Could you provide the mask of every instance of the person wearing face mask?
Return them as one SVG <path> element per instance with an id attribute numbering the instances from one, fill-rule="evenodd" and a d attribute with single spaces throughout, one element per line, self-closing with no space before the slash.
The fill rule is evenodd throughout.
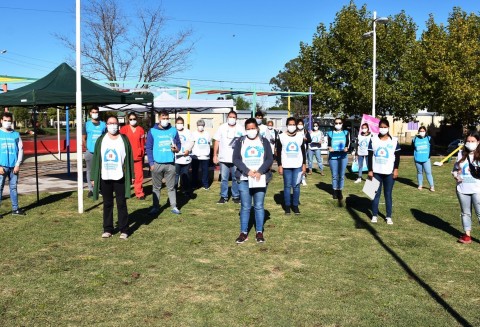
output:
<path id="1" fill-rule="evenodd" d="M 92 160 L 92 169 L 91 174 L 93 190 L 93 199 L 97 201 L 101 188 L 103 197 L 103 231 L 102 238 L 110 238 L 114 233 L 113 209 L 114 207 L 114 193 L 117 206 L 118 222 L 118 226 L 120 233 L 120 239 L 126 240 L 129 236 L 128 231 L 128 212 L 126 198 L 130 198 L 130 188 L 135 176 L 134 169 L 133 152 L 129 141 L 127 137 L 119 133 L 119 127 L 117 117 L 112 116 L 107 119 L 107 133 L 99 137 L 96 142 Z"/>
<path id="2" fill-rule="evenodd" d="M 426 129 L 423 125 L 418 129 L 418 133 L 412 141 L 412 145 L 414 149 L 414 160 L 417 171 L 418 189 L 421 190 L 423 189 L 423 172 L 425 172 L 428 182 L 430 186 L 430 191 L 435 192 L 430 159 L 431 150 L 432 146 L 432 141 L 431 137 L 426 135 Z"/>
<path id="3" fill-rule="evenodd" d="M 240 216 L 240 233 L 236 241 L 237 245 L 243 243 L 248 239 L 248 228 L 250 217 L 250 213 L 252 206 L 252 199 L 255 216 L 256 240 L 259 244 L 265 242 L 263 232 L 265 212 L 264 207 L 264 202 L 267 186 L 271 178 L 270 168 L 273 163 L 273 155 L 271 151 L 270 142 L 261 136 L 257 121 L 253 118 L 248 118 L 245 123 L 246 136 L 242 136 L 236 144 L 234 148 L 233 157 L 233 164 L 237 167 L 235 175 L 239 190 L 241 203 Z"/>
<path id="4" fill-rule="evenodd" d="M 91 162 L 93 157 L 96 140 L 102 135 L 106 133 L 106 124 L 99 119 L 99 110 L 97 106 L 90 108 L 90 115 L 91 119 L 84 124 L 82 131 L 82 144 L 84 152 L 84 157 L 86 164 L 86 178 L 89 191 L 87 197 L 91 198 L 93 195 L 93 188 L 90 182 L 91 176 Z"/>
<path id="5" fill-rule="evenodd" d="M 10 112 L 3 112 L 1 120 L 2 125 L 0 129 L 0 138 L 1 142 L 0 151 L 0 202 L 2 201 L 3 195 L 3 191 L 7 177 L 9 180 L 9 187 L 12 210 L 12 214 L 15 215 L 24 216 L 25 212 L 23 209 L 19 208 L 17 187 L 18 181 L 18 175 L 20 171 L 20 166 L 23 160 L 23 144 L 19 132 L 14 131 L 12 123 L 13 117 Z M 1 214 L 0 218 L 3 217 Z"/>
<path id="6" fill-rule="evenodd" d="M 179 152 L 175 156 L 175 186 L 178 190 L 178 184 L 181 180 L 181 187 L 185 196 L 188 198 L 192 198 L 192 193 L 190 177 L 190 172 L 189 174 L 192 159 L 190 154 L 194 144 L 192 135 L 189 129 L 185 128 L 184 121 L 183 117 L 176 117 L 176 127 L 181 143 L 181 147 Z"/>
<path id="7" fill-rule="evenodd" d="M 208 131 L 205 131 L 205 121 L 201 119 L 197 121 L 197 131 L 193 132 L 192 135 L 194 145 L 192 149 L 192 181 L 195 186 L 198 182 L 198 174 L 200 168 L 201 170 L 201 185 L 204 190 L 209 190 L 209 166 L 211 146 L 211 137 Z"/>
<path id="8" fill-rule="evenodd" d="M 284 210 L 286 215 L 290 214 L 292 210 L 296 215 L 300 214 L 299 207 L 300 189 L 300 185 L 302 178 L 306 171 L 306 156 L 304 142 L 304 134 L 298 132 L 295 118 L 289 117 L 286 122 L 287 124 L 287 131 L 283 133 L 279 134 L 279 139 L 277 143 L 277 153 L 278 171 L 280 175 L 283 175 L 284 189 Z M 292 198 L 291 191 L 293 188 L 293 196 Z"/>
<path id="9" fill-rule="evenodd" d="M 321 144 L 323 143 L 324 137 L 323 132 L 320 130 L 318 122 L 314 122 L 312 130 L 310 133 L 311 141 L 308 145 L 307 157 L 308 159 L 308 168 L 307 170 L 308 174 L 312 174 L 313 164 L 313 158 L 315 157 L 318 167 L 321 176 L 324 176 L 323 167 L 323 160 L 321 152 Z"/>
<path id="10" fill-rule="evenodd" d="M 336 118 L 334 124 L 334 130 L 327 133 L 328 141 L 328 147 L 329 153 L 328 160 L 332 176 L 333 199 L 338 199 L 340 202 L 343 198 L 342 192 L 344 185 L 345 172 L 348 161 L 347 151 L 350 145 L 350 135 L 348 131 L 343 129 L 343 120 L 340 118 Z"/>
<path id="11" fill-rule="evenodd" d="M 461 208 L 461 217 L 464 234 L 457 241 L 461 243 L 468 244 L 472 242 L 471 236 L 472 222 L 472 205 L 474 209 L 478 220 L 480 223 L 480 179 L 476 178 L 472 175 L 470 165 L 476 167 L 480 166 L 480 146 L 479 148 L 480 135 L 476 132 L 469 132 L 465 140 L 464 146 L 458 154 L 457 160 L 453 167 L 452 174 L 457 183 L 456 188 L 457 197 Z"/>
<path id="12" fill-rule="evenodd" d="M 266 139 L 267 139 L 270 143 L 273 138 L 273 136 L 270 130 L 267 126 L 268 125 L 263 124 L 264 117 L 264 113 L 262 111 L 258 110 L 255 114 L 255 118 L 258 125 L 259 131 L 261 136 Z"/>
<path id="13" fill-rule="evenodd" d="M 145 132 L 143 128 L 138 125 L 138 119 L 137 115 L 133 111 L 127 115 L 128 123 L 120 128 L 120 134 L 126 135 L 130 143 L 133 153 L 134 166 L 135 176 L 134 189 L 136 198 L 140 200 L 145 200 L 145 195 L 143 189 L 143 167 L 145 152 Z"/>
<path id="14" fill-rule="evenodd" d="M 152 184 L 153 188 L 152 192 L 153 204 L 148 215 L 157 216 L 160 212 L 160 192 L 162 185 L 162 180 L 165 179 L 167 191 L 172 213 L 177 214 L 181 213 L 177 206 L 175 184 L 175 155 L 181 147 L 181 143 L 177 129 L 170 124 L 169 119 L 169 114 L 165 109 L 159 113 L 160 119 L 159 124 L 153 126 L 147 133 L 146 150 L 152 177 Z"/>
<path id="15" fill-rule="evenodd" d="M 372 135 L 370 132 L 368 123 L 364 123 L 361 127 L 361 132 L 357 139 L 356 154 L 358 162 L 358 179 L 353 183 L 360 183 L 362 180 L 363 167 L 367 160 L 368 156 L 368 148 Z"/>
<path id="16" fill-rule="evenodd" d="M 371 223 L 377 223 L 378 208 L 381 194 L 382 184 L 384 191 L 384 195 L 386 206 L 386 223 L 392 226 L 392 192 L 395 179 L 398 177 L 398 169 L 400 161 L 400 154 L 399 156 L 400 147 L 397 138 L 389 135 L 389 122 L 385 119 L 381 119 L 379 123 L 379 132 L 378 136 L 372 136 L 368 149 L 368 166 L 369 170 L 368 175 L 370 179 L 374 178 L 380 182 L 379 188 L 372 202 L 372 214 Z"/>
<path id="17" fill-rule="evenodd" d="M 274 158 L 275 161 L 276 159 L 276 151 L 275 146 L 278 139 L 279 132 L 278 130 L 274 128 L 274 124 L 272 120 L 269 120 L 267 123 L 267 129 L 268 129 L 271 136 L 272 136 L 270 140 L 272 151 Z"/>
<path id="18" fill-rule="evenodd" d="M 304 129 L 304 123 L 303 119 L 299 118 L 296 120 L 297 126 L 297 132 L 301 134 L 303 134 L 304 142 L 304 147 L 305 153 L 307 153 L 308 145 L 310 144 L 311 140 L 310 133 Z M 303 186 L 307 186 L 306 179 L 306 174 L 305 172 L 302 176 L 302 180 L 301 182 Z"/>
<path id="19" fill-rule="evenodd" d="M 241 136 L 245 135 L 245 129 L 237 123 L 237 113 L 234 111 L 230 111 L 227 116 L 227 122 L 221 125 L 213 137 L 214 141 L 213 152 L 213 163 L 220 166 L 221 181 L 220 194 L 220 198 L 217 204 L 224 204 L 228 202 L 228 186 L 230 177 L 234 178 L 236 168 L 232 161 L 233 149 L 235 144 Z M 238 188 L 238 183 L 232 183 L 231 191 L 232 197 L 232 201 L 237 204 L 240 204 L 240 196 Z"/>

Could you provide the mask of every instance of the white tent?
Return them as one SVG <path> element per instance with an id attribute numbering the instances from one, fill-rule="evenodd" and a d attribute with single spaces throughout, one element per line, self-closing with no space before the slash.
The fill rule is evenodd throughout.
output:
<path id="1" fill-rule="evenodd" d="M 177 113 L 190 111 L 214 113 L 226 113 L 235 108 L 233 100 L 221 100 L 183 99 L 178 99 L 165 92 L 154 98 L 153 109 L 152 104 L 142 105 L 126 105 L 114 104 L 100 107 L 100 111 L 121 111 L 128 112 L 132 111 L 137 112 L 146 112 L 152 110 L 158 112 L 164 110 Z"/>

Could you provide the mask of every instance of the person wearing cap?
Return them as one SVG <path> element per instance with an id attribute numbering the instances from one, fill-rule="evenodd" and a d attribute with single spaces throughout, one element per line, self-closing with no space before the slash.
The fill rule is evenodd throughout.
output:
<path id="1" fill-rule="evenodd" d="M 209 182 L 208 178 L 209 170 L 210 153 L 211 149 L 210 145 L 211 143 L 211 137 L 207 130 L 205 132 L 205 121 L 201 119 L 197 121 L 197 130 L 192 133 L 194 145 L 192 149 L 192 181 L 193 185 L 198 185 L 199 169 L 201 169 L 201 186 L 205 190 L 209 190 Z"/>
<path id="2" fill-rule="evenodd" d="M 133 153 L 134 167 L 135 176 L 134 187 L 135 194 L 137 199 L 141 200 L 145 200 L 145 195 L 143 189 L 143 167 L 145 152 L 145 132 L 143 128 L 138 125 L 138 121 L 137 116 L 134 112 L 128 113 L 128 123 L 120 128 L 120 133 L 128 137 Z"/>

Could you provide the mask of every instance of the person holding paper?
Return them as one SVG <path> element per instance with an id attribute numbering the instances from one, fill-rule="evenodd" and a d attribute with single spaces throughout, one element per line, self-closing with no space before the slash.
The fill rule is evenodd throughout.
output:
<path id="1" fill-rule="evenodd" d="M 280 175 L 283 175 L 284 189 L 284 210 L 286 215 L 290 214 L 292 210 L 296 215 L 300 214 L 299 207 L 300 189 L 300 185 L 302 178 L 306 171 L 306 156 L 304 144 L 304 137 L 303 133 L 299 133 L 297 127 L 295 117 L 289 117 L 287 120 L 287 131 L 283 133 L 279 134 L 279 138 L 277 144 L 277 155 L 278 171 Z M 293 190 L 293 200 L 291 193 L 292 188 Z"/>
<path id="2" fill-rule="evenodd" d="M 371 223 L 377 223 L 378 208 L 381 194 L 381 189 L 383 184 L 386 207 L 386 223 L 392 226 L 392 192 L 395 179 L 398 177 L 398 169 L 400 161 L 400 154 L 399 156 L 400 147 L 397 138 L 389 135 L 389 122 L 385 119 L 381 119 L 379 125 L 379 132 L 378 136 L 373 136 L 369 144 L 368 165 L 369 169 L 368 176 L 370 179 L 374 178 L 379 181 L 379 187 L 373 200 L 372 205 L 372 214 Z"/>
<path id="3" fill-rule="evenodd" d="M 235 173 L 236 181 L 239 190 L 241 203 L 240 216 L 240 234 L 236 240 L 236 244 L 241 244 L 248 240 L 248 226 L 253 198 L 253 204 L 255 215 L 256 241 L 259 243 L 265 242 L 263 231 L 264 218 L 265 214 L 264 205 L 264 201 L 267 185 L 272 176 L 270 168 L 273 163 L 273 156 L 269 140 L 261 136 L 259 127 L 257 122 L 254 118 L 250 118 L 245 121 L 246 136 L 242 136 L 235 145 L 233 152 L 233 163 L 237 169 Z"/>
<path id="4" fill-rule="evenodd" d="M 358 162 L 358 179 L 353 183 L 360 183 L 362 180 L 362 175 L 364 163 L 366 164 L 367 159 L 368 155 L 368 148 L 372 135 L 370 132 L 368 123 L 364 123 L 361 127 L 361 132 L 358 137 L 356 153 L 357 158 Z"/>
<path id="5" fill-rule="evenodd" d="M 333 199 L 338 199 L 340 202 L 343 198 L 342 192 L 344 185 L 345 172 L 348 161 L 347 151 L 350 145 L 350 135 L 348 131 L 343 129 L 343 120 L 340 118 L 336 118 L 334 124 L 334 130 L 327 132 L 329 154 L 328 161 L 331 169 L 332 177 Z"/>
<path id="6" fill-rule="evenodd" d="M 426 135 L 426 130 L 425 126 L 421 126 L 418 130 L 418 133 L 412 141 L 412 145 L 414 148 L 414 159 L 417 171 L 418 189 L 421 190 L 423 189 L 423 172 L 425 172 L 427 180 L 430 186 L 430 191 L 435 192 L 430 159 L 431 149 L 432 145 L 432 141 L 431 137 Z"/>

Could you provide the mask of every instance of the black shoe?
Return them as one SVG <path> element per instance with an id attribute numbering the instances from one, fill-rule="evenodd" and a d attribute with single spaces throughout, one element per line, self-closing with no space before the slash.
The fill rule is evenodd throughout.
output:
<path id="1" fill-rule="evenodd" d="M 16 210 L 12 211 L 12 215 L 14 215 L 25 216 L 26 214 L 24 210 L 19 208 Z"/>
<path id="2" fill-rule="evenodd" d="M 256 239 L 257 243 L 264 243 L 265 241 L 264 237 L 262 232 L 257 232 L 256 235 Z"/>
<path id="3" fill-rule="evenodd" d="M 89 191 L 87 195 L 88 198 L 92 198 L 93 196 L 93 192 L 91 191 Z"/>
<path id="4" fill-rule="evenodd" d="M 338 191 L 338 196 L 337 194 L 338 200 L 342 200 L 343 198 L 342 190 L 338 190 L 337 193 Z"/>
<path id="5" fill-rule="evenodd" d="M 248 240 L 248 234 L 246 234 L 242 232 L 236 240 L 237 245 L 238 244 L 241 244 Z"/>
<path id="6" fill-rule="evenodd" d="M 232 198 L 233 203 L 238 204 L 242 203 L 241 202 L 240 198 Z"/>
<path id="7" fill-rule="evenodd" d="M 291 212 L 289 207 L 288 207 L 284 209 L 285 213 L 285 215 L 290 215 Z"/>
<path id="8" fill-rule="evenodd" d="M 295 213 L 293 214 L 299 215 L 300 213 L 298 206 L 292 206 L 292 211 Z"/>
<path id="9" fill-rule="evenodd" d="M 218 204 L 224 204 L 228 202 L 228 198 L 225 198 L 221 197 L 217 203 Z"/>
<path id="10" fill-rule="evenodd" d="M 337 190 L 333 190 L 332 198 L 335 199 L 339 198 L 338 197 L 337 194 L 338 191 Z"/>

